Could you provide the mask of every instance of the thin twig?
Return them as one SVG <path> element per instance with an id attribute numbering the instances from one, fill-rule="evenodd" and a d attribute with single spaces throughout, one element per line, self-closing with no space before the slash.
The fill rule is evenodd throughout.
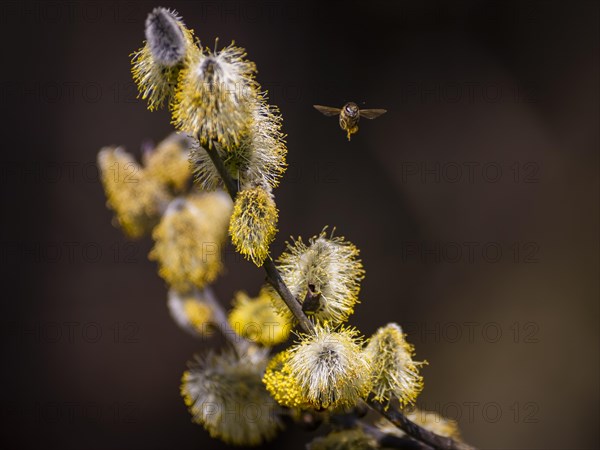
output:
<path id="1" fill-rule="evenodd" d="M 219 144 L 215 142 L 212 143 L 212 148 L 204 149 L 207 153 L 218 172 L 224 184 L 226 189 L 234 201 L 238 191 L 237 184 L 237 180 L 235 180 L 231 177 L 218 153 L 219 148 Z"/>
<path id="2" fill-rule="evenodd" d="M 431 446 L 436 449 L 447 450 L 475 450 L 475 448 L 465 443 L 454 440 L 451 438 L 438 435 L 416 424 L 410 420 L 403 414 L 399 411 L 391 407 L 386 410 L 384 405 L 374 402 L 369 402 L 370 406 L 399 428 L 412 437 Z"/>
<path id="3" fill-rule="evenodd" d="M 433 448 L 421 442 L 407 437 L 402 437 L 387 433 L 373 426 L 361 421 L 358 421 L 358 425 L 362 428 L 365 433 L 369 434 L 376 439 L 379 445 L 384 448 L 395 448 L 405 450 L 430 450 Z"/>
<path id="4" fill-rule="evenodd" d="M 284 282 L 273 261 L 268 257 L 263 264 L 263 266 L 267 274 L 269 282 L 274 288 L 292 312 L 304 332 L 308 333 L 312 333 L 314 329 L 314 325 L 312 323 L 303 312 L 300 303 L 292 294 Z M 234 202 L 238 192 L 237 183 L 230 175 L 218 153 L 218 144 L 214 141 L 211 149 L 205 149 L 218 172 L 229 194 Z"/>
<path id="5" fill-rule="evenodd" d="M 338 414 L 330 416 L 330 421 L 334 426 L 346 429 L 352 429 L 359 427 L 367 434 L 374 438 L 381 447 L 388 448 L 395 448 L 405 450 L 432 450 L 432 447 L 422 443 L 407 436 L 397 436 L 383 431 L 378 428 L 367 423 L 362 420 L 355 415 L 350 413 Z"/>
<path id="6" fill-rule="evenodd" d="M 372 401 L 366 401 L 365 404 L 385 417 L 411 437 L 438 450 L 475 450 L 473 447 L 446 437 L 440 436 L 412 422 L 402 413 L 391 408 L 387 410 L 379 403 Z M 291 311 L 303 331 L 310 334 L 314 331 L 314 326 L 303 311 L 299 301 L 292 295 L 271 258 L 267 258 L 263 266 L 270 282 Z M 213 142 L 212 149 L 205 149 L 218 172 L 233 201 L 238 193 L 237 182 L 231 177 L 217 151 L 217 144 Z"/>
<path id="7" fill-rule="evenodd" d="M 283 280 L 272 259 L 268 258 L 264 262 L 263 266 L 267 274 L 269 280 L 272 285 L 291 311 L 301 327 L 305 332 L 310 334 L 314 332 L 314 325 L 303 312 L 300 302 L 292 295 L 287 286 Z"/>

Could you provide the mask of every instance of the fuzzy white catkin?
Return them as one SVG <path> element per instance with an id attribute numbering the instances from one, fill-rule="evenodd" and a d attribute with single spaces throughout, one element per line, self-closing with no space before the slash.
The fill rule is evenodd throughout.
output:
<path id="1" fill-rule="evenodd" d="M 281 117 L 277 108 L 269 105 L 263 97 L 252 102 L 252 119 L 247 131 L 242 135 L 239 145 L 229 149 L 220 148 L 208 150 L 199 145 L 193 149 L 190 158 L 197 183 L 205 190 L 213 190 L 217 187 L 222 185 L 222 180 L 209 155 L 208 151 L 217 151 L 231 177 L 237 181 L 241 189 L 246 189 L 258 185 L 276 187 L 286 168 L 285 158 L 287 151 L 281 127 Z"/>
<path id="2" fill-rule="evenodd" d="M 217 142 L 228 150 L 234 145 L 239 145 L 241 137 L 247 130 L 252 118 L 251 111 L 252 101 L 258 94 L 258 85 L 253 78 L 257 68 L 254 63 L 245 59 L 246 54 L 244 50 L 233 45 L 229 46 L 215 52 L 191 52 L 186 59 L 187 63 L 179 78 L 172 109 L 172 123 L 180 130 L 198 137 L 201 145 L 212 146 L 213 140 Z"/>
<path id="3" fill-rule="evenodd" d="M 307 245 L 300 239 L 287 244 L 287 249 L 279 258 L 277 262 L 282 278 L 296 299 L 304 301 L 310 285 L 314 286 L 314 290 L 320 294 L 320 304 L 316 311 L 311 312 L 319 322 L 334 325 L 344 323 L 354 311 L 354 306 L 358 301 L 358 295 L 360 291 L 360 283 L 364 276 L 363 265 L 358 257 L 359 251 L 355 246 L 341 237 L 327 237 L 324 230 L 317 236 L 312 237 Z M 277 296 L 273 296 L 275 308 L 283 315 L 291 318 L 291 313 L 282 300 Z"/>
<path id="4" fill-rule="evenodd" d="M 190 370 L 185 372 L 182 381 L 181 392 L 195 422 L 201 424 L 213 436 L 233 445 L 257 445 L 273 438 L 282 427 L 282 423 L 276 412 L 276 403 L 268 393 L 261 380 L 266 364 L 266 350 L 254 349 L 240 357 L 230 351 L 209 354 L 203 358 L 199 358 L 190 365 Z"/>
<path id="5" fill-rule="evenodd" d="M 370 381 L 371 365 L 370 356 L 364 353 L 361 348 L 361 342 L 356 331 L 348 328 L 344 328 L 334 331 L 327 327 L 316 326 L 314 335 L 308 335 L 290 349 L 289 367 L 291 376 L 299 386 L 302 397 L 315 408 L 352 407 L 369 392 L 371 386 Z"/>

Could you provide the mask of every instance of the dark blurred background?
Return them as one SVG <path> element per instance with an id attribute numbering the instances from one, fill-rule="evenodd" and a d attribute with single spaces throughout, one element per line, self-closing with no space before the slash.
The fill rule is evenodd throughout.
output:
<path id="1" fill-rule="evenodd" d="M 201 343 L 178 329 L 167 312 L 165 286 L 147 257 L 151 240 L 129 241 L 112 224 L 95 166 L 96 153 L 103 145 L 123 145 L 138 156 L 144 141 L 158 142 L 172 131 L 167 111 L 148 113 L 130 78 L 130 53 L 141 46 L 145 16 L 155 5 L 175 8 L 206 46 L 235 40 L 259 66 L 259 80 L 283 113 L 289 151 L 289 170 L 276 194 L 280 217 L 276 255 L 289 235 L 310 237 L 329 224 L 359 247 L 367 273 L 353 322 L 366 336 L 390 320 L 402 325 L 417 348 L 417 359 L 428 359 L 420 406 L 458 420 L 465 440 L 484 449 L 589 449 L 599 447 L 598 273 L 599 11 L 597 2 L 526 1 L 522 2 L 416 2 L 183 2 L 109 1 L 36 3 L 11 1 L 1 3 L 3 145 L 1 171 L 3 209 L 2 230 L 2 427 L 0 445 L 4 448 L 118 449 L 227 448 L 192 422 L 179 393 L 179 381 L 188 359 L 195 353 L 223 343 L 218 337 Z M 389 111 L 381 118 L 361 124 L 359 133 L 349 143 L 335 121 L 312 109 L 314 103 L 337 106 L 349 101 Z M 262 272 L 227 249 L 228 271 L 215 286 L 224 302 L 241 287 L 254 295 L 265 278 Z M 316 432 L 287 430 L 267 448 L 301 448 Z"/>

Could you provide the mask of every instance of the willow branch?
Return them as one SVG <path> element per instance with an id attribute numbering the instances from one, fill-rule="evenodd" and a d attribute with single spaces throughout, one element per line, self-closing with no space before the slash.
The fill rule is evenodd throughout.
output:
<path id="1" fill-rule="evenodd" d="M 291 311 L 305 333 L 312 333 L 315 327 L 302 310 L 300 302 L 293 296 L 284 282 L 272 259 L 269 256 L 262 265 L 265 270 L 269 281 Z M 237 181 L 231 177 L 218 153 L 218 144 L 213 142 L 212 148 L 206 150 L 221 178 L 229 194 L 234 202 L 238 192 Z"/>
<path id="2" fill-rule="evenodd" d="M 440 436 L 414 423 L 400 412 L 391 409 L 385 410 L 383 406 L 373 401 L 366 401 L 365 404 L 385 417 L 411 437 L 435 449 L 444 450 L 474 450 L 474 448 L 465 444 L 452 439 Z M 292 295 L 271 258 L 265 260 L 263 265 L 269 281 L 291 311 L 303 331 L 310 334 L 314 333 L 314 326 L 303 311 L 300 302 Z M 231 177 L 217 151 L 217 143 L 213 142 L 211 148 L 205 149 L 218 172 L 229 194 L 234 202 L 238 192 L 237 181 Z"/>
<path id="3" fill-rule="evenodd" d="M 384 432 L 373 426 L 358 420 L 357 425 L 361 427 L 365 433 L 370 434 L 382 448 L 395 448 L 405 450 L 430 450 L 433 448 L 421 442 L 407 437 L 402 437 L 387 433 Z"/>
<path id="4" fill-rule="evenodd" d="M 386 410 L 384 406 L 376 402 L 369 402 L 370 406 L 399 428 L 412 437 L 436 449 L 447 450 L 475 450 L 475 448 L 465 443 L 454 440 L 448 437 L 438 435 L 416 424 L 408 419 L 405 415 L 391 407 Z"/>
<path id="5" fill-rule="evenodd" d="M 267 258 L 263 264 L 263 267 L 267 274 L 269 281 L 284 301 L 293 314 L 302 329 L 307 333 L 314 333 L 314 326 L 303 311 L 300 303 L 291 293 L 283 280 L 272 259 Z"/>
<path id="6" fill-rule="evenodd" d="M 433 450 L 430 446 L 406 436 L 397 436 L 383 431 L 376 427 L 366 423 L 355 415 L 351 414 L 337 414 L 330 417 L 331 423 L 338 427 L 345 429 L 352 429 L 358 427 L 362 429 L 364 433 L 369 435 L 377 441 L 378 445 L 384 448 L 393 448 L 405 450 Z"/>
<path id="7" fill-rule="evenodd" d="M 218 150 L 220 148 L 218 143 L 214 142 L 212 144 L 212 148 L 204 149 L 207 153 L 218 172 L 224 184 L 226 189 L 234 202 L 238 191 L 238 185 L 237 180 L 235 180 L 231 177 L 224 164 L 223 160 L 219 157 Z"/>

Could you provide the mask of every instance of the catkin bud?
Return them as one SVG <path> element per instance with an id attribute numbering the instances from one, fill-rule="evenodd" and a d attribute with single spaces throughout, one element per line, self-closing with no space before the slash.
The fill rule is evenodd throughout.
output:
<path id="1" fill-rule="evenodd" d="M 145 34 L 148 46 L 153 57 L 156 62 L 164 66 L 171 67 L 182 61 L 185 56 L 187 44 L 180 19 L 175 13 L 161 7 L 157 7 L 147 17 L 145 24 Z"/>
<path id="2" fill-rule="evenodd" d="M 181 293 L 172 288 L 169 291 L 167 304 L 171 315 L 174 320 L 182 329 L 195 336 L 209 336 L 212 332 L 213 308 L 202 299 L 202 293 L 200 292 L 195 295 L 191 293 Z"/>
<path id="3" fill-rule="evenodd" d="M 173 287 L 181 291 L 190 290 L 193 286 L 200 288 L 213 281 L 222 270 L 221 250 L 226 238 L 226 226 L 231 209 L 231 200 L 221 191 L 198 196 L 194 195 L 184 199 L 180 198 L 171 203 L 160 222 L 153 232 L 155 244 L 149 255 L 150 259 L 155 260 L 159 263 L 159 275 Z"/>
<path id="4" fill-rule="evenodd" d="M 235 445 L 256 445 L 273 438 L 282 426 L 281 420 L 276 414 L 276 404 L 261 382 L 261 377 L 266 365 L 266 353 L 259 351 L 239 357 L 232 352 L 225 352 L 221 354 L 211 353 L 203 359 L 197 359 L 183 375 L 181 393 L 193 417 L 193 421 L 200 424 L 214 437 Z"/>
<path id="5" fill-rule="evenodd" d="M 174 133 L 159 143 L 157 147 L 148 152 L 144 156 L 144 160 L 146 172 L 152 177 L 170 189 L 176 192 L 182 191 L 186 186 L 191 176 L 191 171 L 189 165 L 189 154 L 190 150 L 193 145 L 193 140 L 186 136 L 178 133 Z"/>
<path id="6" fill-rule="evenodd" d="M 369 356 L 362 351 L 357 331 L 349 328 L 342 328 L 334 332 L 328 327 L 317 326 L 313 335 L 304 335 L 300 341 L 289 349 L 290 355 L 288 363 L 291 376 L 299 386 L 303 400 L 318 409 L 355 406 L 359 400 L 367 395 L 371 387 L 371 364 Z"/>
<path id="7" fill-rule="evenodd" d="M 246 52 L 233 44 L 217 52 L 191 52 L 186 67 L 182 70 L 172 108 L 172 123 L 180 130 L 196 136 L 202 145 L 212 149 L 212 142 L 216 141 L 227 149 L 240 143 L 241 136 L 252 122 L 252 106 L 258 95 L 258 86 L 254 79 L 256 68 L 254 63 L 245 59 Z"/>
<path id="8" fill-rule="evenodd" d="M 266 289 L 262 289 L 256 298 L 250 298 L 246 293 L 241 291 L 236 293 L 233 303 L 233 308 L 229 315 L 229 323 L 236 332 L 245 338 L 266 346 L 271 346 L 283 342 L 288 338 L 291 328 L 290 324 L 274 310 L 270 294 Z"/>
<path id="9" fill-rule="evenodd" d="M 146 21 L 146 44 L 140 49 L 132 54 L 132 76 L 143 99 L 148 101 L 148 109 L 155 110 L 171 100 L 175 92 L 180 72 L 185 66 L 190 55 L 201 52 L 193 43 L 193 32 L 187 29 L 175 12 L 162 8 L 155 8 L 149 15 Z"/>
<path id="10" fill-rule="evenodd" d="M 371 357 L 373 369 L 372 373 L 373 385 L 372 390 L 373 400 L 389 405 L 390 400 L 395 397 L 402 407 L 414 403 L 418 395 L 423 388 L 423 379 L 419 374 L 419 367 L 428 362 L 413 362 L 414 347 L 405 340 L 405 335 L 399 325 L 391 323 L 383 327 L 379 328 L 370 339 L 365 351 Z"/>
<path id="11" fill-rule="evenodd" d="M 138 164 L 131 155 L 119 147 L 105 147 L 98 153 L 98 162 L 102 182 L 107 198 L 107 204 L 115 212 L 118 223 L 127 235 L 134 238 L 140 237 L 151 230 L 158 222 L 161 210 L 165 207 L 170 199 L 163 187 L 154 177 L 149 176 L 145 170 Z"/>
<path id="12" fill-rule="evenodd" d="M 261 266 L 269 253 L 269 247 L 275 237 L 278 214 L 274 201 L 270 193 L 261 187 L 256 187 L 238 192 L 230 222 L 229 229 L 233 244 L 238 252 L 254 262 L 257 266 Z"/>

